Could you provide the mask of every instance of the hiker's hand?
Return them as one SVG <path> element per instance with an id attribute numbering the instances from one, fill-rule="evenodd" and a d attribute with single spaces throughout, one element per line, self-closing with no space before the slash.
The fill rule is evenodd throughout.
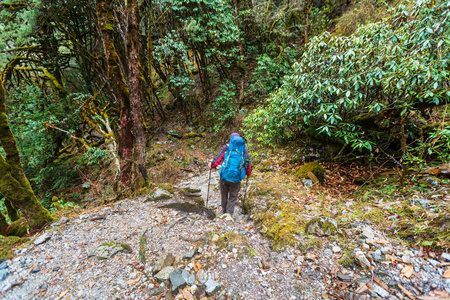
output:
<path id="1" fill-rule="evenodd" d="M 208 166 L 211 170 L 211 163 L 212 162 L 208 163 Z"/>

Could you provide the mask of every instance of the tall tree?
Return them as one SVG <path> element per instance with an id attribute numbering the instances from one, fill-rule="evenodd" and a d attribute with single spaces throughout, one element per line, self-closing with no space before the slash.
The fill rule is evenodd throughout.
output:
<path id="1" fill-rule="evenodd" d="M 0 154 L 0 193 L 12 202 L 12 204 L 22 212 L 28 223 L 29 227 L 33 230 L 37 230 L 53 220 L 48 210 L 43 207 L 37 199 L 26 176 L 24 174 L 16 141 L 11 131 L 8 118 L 6 112 L 4 82 L 5 74 L 2 73 L 0 84 L 0 143 L 6 155 Z"/>

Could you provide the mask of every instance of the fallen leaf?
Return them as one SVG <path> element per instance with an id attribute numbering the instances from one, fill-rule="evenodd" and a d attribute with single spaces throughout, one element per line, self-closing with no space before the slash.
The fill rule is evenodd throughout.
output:
<path id="1" fill-rule="evenodd" d="M 375 277 L 374 280 L 374 282 L 387 291 L 390 292 L 390 288 L 389 287 L 385 282 L 380 279 Z"/>
<path id="2" fill-rule="evenodd" d="M 69 291 L 70 290 L 67 290 L 63 292 L 58 296 L 59 297 L 55 299 L 58 300 L 65 296 Z"/>
<path id="3" fill-rule="evenodd" d="M 355 291 L 356 293 L 361 294 L 369 290 L 369 289 L 365 283 L 360 283 L 360 285 L 356 291 Z"/>
<path id="4" fill-rule="evenodd" d="M 450 278 L 450 268 L 448 268 L 444 273 L 442 277 L 445 278 Z"/>
<path id="5" fill-rule="evenodd" d="M 135 279 L 129 280 L 125 282 L 127 285 L 133 285 L 137 283 L 141 278 L 141 276 L 139 276 Z"/>
<path id="6" fill-rule="evenodd" d="M 416 299 L 412 294 L 411 292 L 410 292 L 406 289 L 400 284 L 398 284 L 398 286 L 403 292 L 404 293 L 412 300 L 416 300 Z"/>
<path id="7" fill-rule="evenodd" d="M 389 244 L 389 241 L 385 240 L 376 239 L 375 242 L 379 244 L 385 244 L 383 245 Z"/>
<path id="8" fill-rule="evenodd" d="M 285 268 L 289 268 L 291 266 L 284 264 L 280 265 Z"/>
<path id="9" fill-rule="evenodd" d="M 194 300 L 194 299 L 189 289 L 191 288 L 187 288 L 185 289 L 184 289 L 181 291 L 183 295 L 186 300 Z"/>
<path id="10" fill-rule="evenodd" d="M 401 272 L 401 274 L 409 278 L 410 277 L 412 276 L 414 269 L 415 268 L 411 265 L 404 267 Z"/>
<path id="11" fill-rule="evenodd" d="M 440 290 L 433 290 L 435 291 L 431 291 L 428 295 L 420 296 L 417 298 L 420 300 L 428 300 L 445 299 L 449 299 L 449 295 L 446 291 Z"/>

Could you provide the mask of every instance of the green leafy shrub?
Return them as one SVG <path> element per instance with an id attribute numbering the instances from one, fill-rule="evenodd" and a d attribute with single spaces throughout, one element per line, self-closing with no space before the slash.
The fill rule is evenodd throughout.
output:
<path id="1" fill-rule="evenodd" d="M 448 89 L 450 49 L 450 29 L 448 19 L 450 15 L 449 4 L 444 1 L 417 1 L 410 8 L 401 5 L 393 11 L 392 17 L 380 22 L 360 27 L 351 37 L 338 37 L 326 32 L 312 39 L 300 61 L 293 66 L 294 74 L 285 77 L 283 85 L 271 95 L 266 104 L 253 112 L 246 120 L 246 133 L 261 142 L 288 141 L 302 134 L 316 138 L 321 136 L 341 145 L 365 151 L 387 151 L 389 146 L 395 150 L 400 150 L 402 136 L 406 135 L 410 140 L 417 142 L 418 132 L 425 121 L 420 112 L 426 108 L 438 106 L 447 103 L 450 97 Z"/>

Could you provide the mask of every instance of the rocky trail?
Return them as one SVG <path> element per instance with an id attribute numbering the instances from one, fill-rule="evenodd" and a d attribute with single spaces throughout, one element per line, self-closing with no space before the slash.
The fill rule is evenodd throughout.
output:
<path id="1" fill-rule="evenodd" d="M 64 217 L 39 235 L 30 243 L 16 250 L 15 258 L 0 263 L 0 294 L 3 299 L 233 299 L 448 299 L 450 280 L 444 274 L 450 261 L 450 254 L 438 255 L 408 248 L 396 241 L 390 240 L 363 220 L 353 224 L 342 232 L 358 246 L 350 255 L 359 264 L 345 267 L 337 262 L 345 256 L 344 247 L 339 241 L 331 238 L 315 249 L 306 251 L 286 247 L 281 251 L 272 251 L 271 241 L 262 235 L 250 217 L 242 214 L 238 207 L 233 219 L 226 215 L 220 217 L 220 202 L 217 172 L 212 172 L 211 186 L 208 210 L 198 209 L 193 198 L 200 196 L 206 199 L 209 172 L 189 173 L 190 178 L 178 184 L 173 190 L 161 188 L 155 190 L 153 194 L 125 200 L 84 212 L 80 215 L 68 219 Z M 326 229 L 318 222 L 314 230 L 326 235 Z"/>

